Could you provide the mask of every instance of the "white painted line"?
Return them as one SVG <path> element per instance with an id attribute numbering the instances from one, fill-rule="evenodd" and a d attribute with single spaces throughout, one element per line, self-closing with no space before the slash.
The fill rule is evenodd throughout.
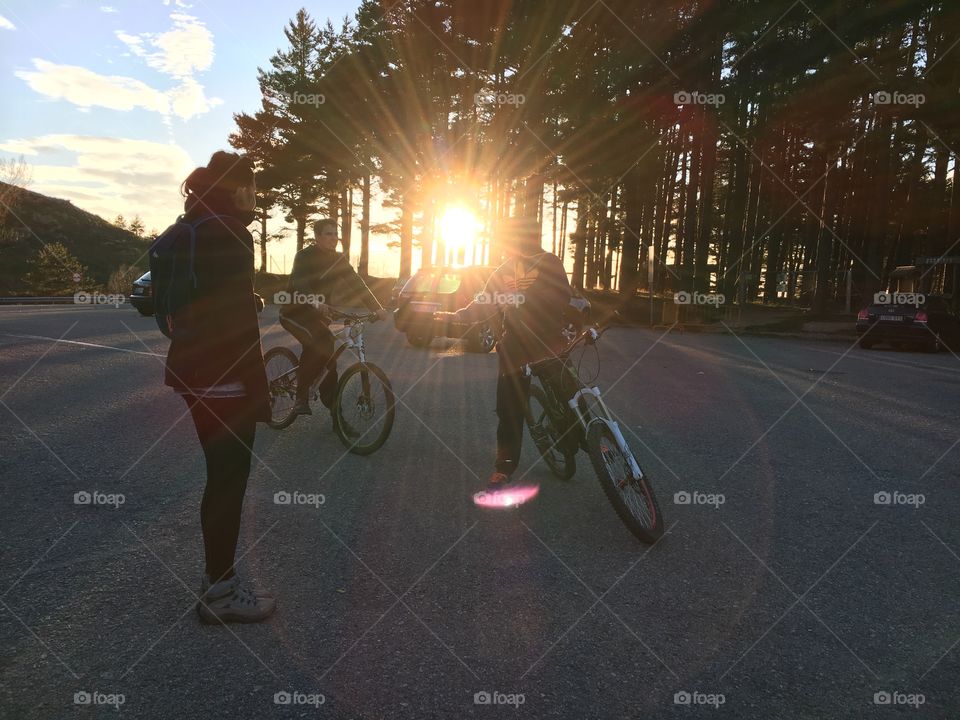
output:
<path id="1" fill-rule="evenodd" d="M 39 340 L 58 343 L 64 343 L 95 348 L 106 349 L 129 353 L 155 357 L 166 357 L 165 354 L 152 353 L 98 344 L 79 341 L 66 340 L 50 337 L 4 333 L 0 333 L 0 336 Z"/>

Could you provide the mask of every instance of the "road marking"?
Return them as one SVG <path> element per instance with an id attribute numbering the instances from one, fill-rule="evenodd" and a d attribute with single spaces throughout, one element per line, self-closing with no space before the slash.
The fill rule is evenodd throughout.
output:
<path id="1" fill-rule="evenodd" d="M 164 354 L 152 353 L 110 346 L 87 342 L 68 340 L 42 336 L 16 334 L 4 333 L 0 333 L 0 336 L 49 341 L 56 343 L 64 343 L 96 348 L 107 349 L 141 355 L 156 357 L 166 357 Z"/>
<path id="2" fill-rule="evenodd" d="M 846 359 L 857 359 L 869 362 L 895 367 L 910 367 L 924 370 L 946 372 L 954 374 L 960 373 L 960 368 L 954 368 L 938 365 L 929 365 L 905 360 L 901 361 L 889 359 L 882 359 L 870 357 L 864 357 L 861 353 L 848 355 Z M 832 351 L 816 348 L 808 348 L 810 351 L 833 355 L 837 355 L 841 354 Z"/>

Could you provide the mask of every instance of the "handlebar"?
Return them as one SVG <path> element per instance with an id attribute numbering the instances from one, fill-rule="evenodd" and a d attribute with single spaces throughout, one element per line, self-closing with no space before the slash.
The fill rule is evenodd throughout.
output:
<path id="1" fill-rule="evenodd" d="M 589 326 L 582 331 L 560 352 L 554 356 L 531 362 L 525 365 L 526 374 L 537 374 L 537 371 L 545 367 L 549 364 L 565 360 L 578 344 L 582 342 L 592 345 L 596 343 L 605 332 L 610 329 L 611 325 L 605 325 L 603 326 Z"/>

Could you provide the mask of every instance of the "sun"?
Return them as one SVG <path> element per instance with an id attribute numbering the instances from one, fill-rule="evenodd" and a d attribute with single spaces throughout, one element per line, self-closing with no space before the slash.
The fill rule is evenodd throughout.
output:
<path id="1" fill-rule="evenodd" d="M 480 223 L 476 215 L 467 208 L 460 205 L 452 205 L 445 209 L 440 218 L 440 235 L 453 264 L 462 264 L 471 256 L 480 228 Z"/>

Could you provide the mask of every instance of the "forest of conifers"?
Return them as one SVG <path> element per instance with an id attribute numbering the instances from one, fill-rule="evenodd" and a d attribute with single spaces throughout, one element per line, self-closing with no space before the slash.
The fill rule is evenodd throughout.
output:
<path id="1" fill-rule="evenodd" d="M 296 224 L 300 247 L 311 219 L 321 214 L 341 218 L 344 247 L 349 253 L 354 207 L 361 213 L 360 270 L 367 271 L 371 195 L 376 187 L 400 218 L 390 229 L 399 237 L 400 276 L 409 275 L 415 250 L 428 265 L 442 241 L 434 231 L 438 205 L 454 196 L 477 208 L 488 230 L 508 215 L 533 215 L 542 221 L 544 246 L 568 258 L 574 286 L 646 292 L 652 245 L 654 291 L 720 292 L 739 302 L 791 302 L 824 310 L 841 300 L 849 272 L 860 296 L 885 287 L 892 269 L 924 257 L 960 255 L 960 202 L 954 172 L 960 140 L 960 3 L 946 0 L 570 0 L 564 3 L 529 0 L 368 0 L 337 28 L 302 9 L 285 30 L 288 43 L 261 68 L 262 111 L 238 115 L 231 144 L 256 158 L 263 201 L 262 237 L 268 237 L 267 212 Z M 951 293 L 950 272 L 933 272 L 933 290 Z M 495 229 L 487 249 L 491 262 L 499 256 Z"/>

